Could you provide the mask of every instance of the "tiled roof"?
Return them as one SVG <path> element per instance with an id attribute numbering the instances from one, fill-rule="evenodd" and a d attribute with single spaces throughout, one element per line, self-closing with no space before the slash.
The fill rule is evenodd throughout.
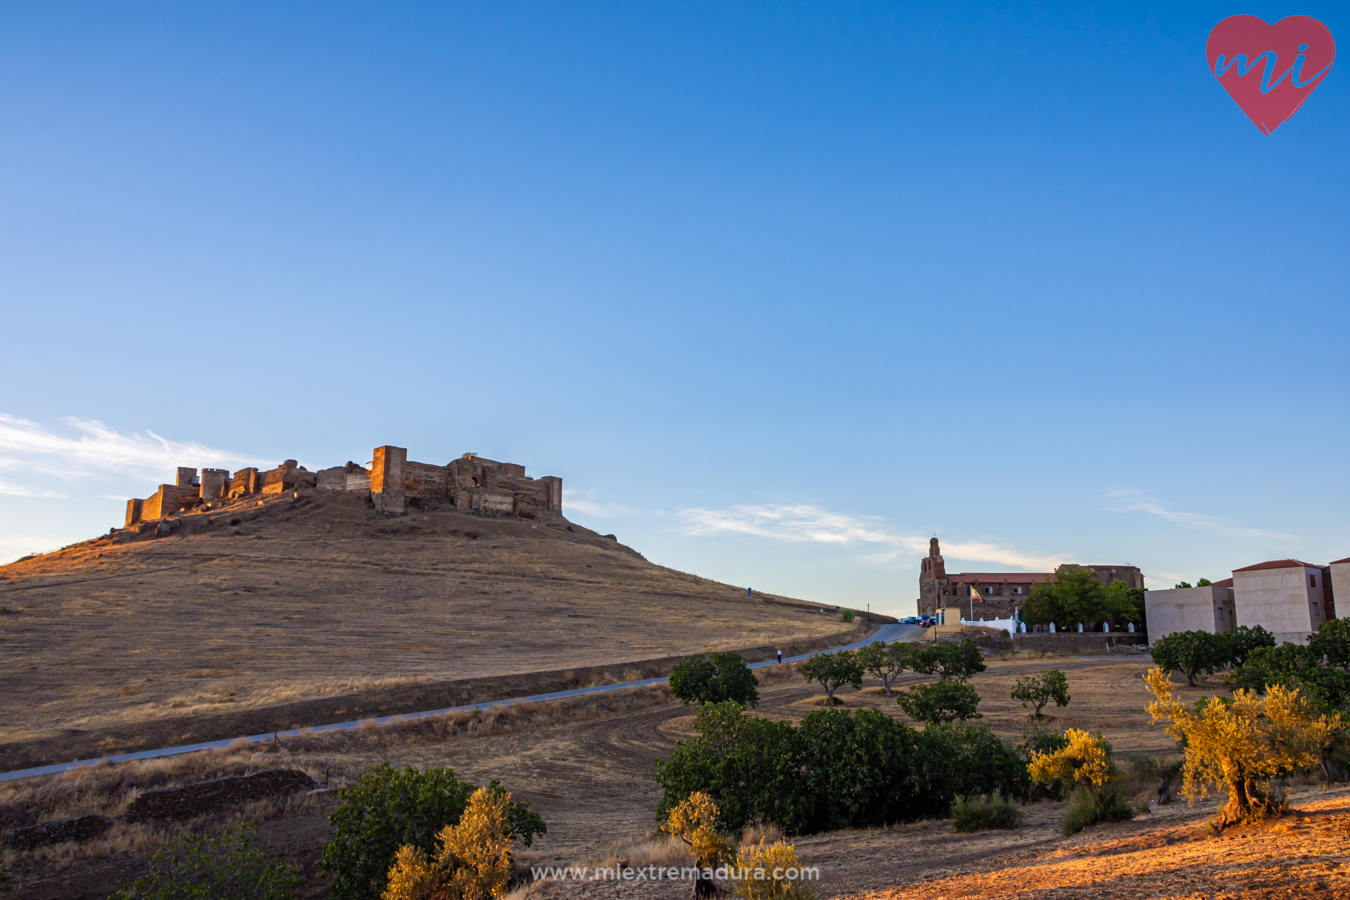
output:
<path id="1" fill-rule="evenodd" d="M 1211 586 L 1218 587 L 1234 587 L 1234 581 L 1231 577 L 1217 582 L 1213 582 Z"/>
<path id="2" fill-rule="evenodd" d="M 951 574 L 947 575 L 948 581 L 967 583 L 994 584 L 1006 582 L 1015 584 L 1020 583 L 1036 583 L 1048 580 L 1054 577 L 1054 573 L 1033 573 L 1017 572 L 1015 573 L 973 573 Z"/>
<path id="3" fill-rule="evenodd" d="M 1265 562 L 1233 570 L 1234 573 L 1260 570 L 1294 568 L 1321 568 L 1321 566 L 1292 559 L 1284 559 Z"/>
<path id="4" fill-rule="evenodd" d="M 1348 558 L 1333 561 L 1329 564 L 1334 564 L 1345 563 L 1350 562 L 1350 557 L 1346 557 Z"/>

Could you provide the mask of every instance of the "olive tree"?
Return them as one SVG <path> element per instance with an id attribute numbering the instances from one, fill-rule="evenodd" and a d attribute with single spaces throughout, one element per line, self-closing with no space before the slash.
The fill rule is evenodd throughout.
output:
<path id="1" fill-rule="evenodd" d="M 832 705 L 836 702 L 834 692 L 843 685 L 851 685 L 856 690 L 861 688 L 864 669 L 855 653 L 843 650 L 830 653 L 816 654 L 798 665 L 798 669 L 808 683 L 813 681 L 819 682 L 826 692 L 828 703 Z"/>

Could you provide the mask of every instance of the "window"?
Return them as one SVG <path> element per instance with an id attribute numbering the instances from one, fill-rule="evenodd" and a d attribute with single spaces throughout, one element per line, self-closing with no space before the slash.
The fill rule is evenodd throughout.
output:
<path id="1" fill-rule="evenodd" d="M 1316 575 L 1309 574 L 1309 586 L 1313 588 L 1317 587 L 1316 579 Z"/>
<path id="2" fill-rule="evenodd" d="M 1224 617 L 1224 612 L 1221 607 L 1217 609 L 1217 616 L 1221 621 Z"/>
<path id="3" fill-rule="evenodd" d="M 984 592 L 988 595 L 992 595 L 994 591 L 994 587 L 986 587 Z"/>

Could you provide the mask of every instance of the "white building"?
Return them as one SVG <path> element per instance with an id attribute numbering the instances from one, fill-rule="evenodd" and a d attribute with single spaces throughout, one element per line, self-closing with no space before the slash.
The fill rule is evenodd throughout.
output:
<path id="1" fill-rule="evenodd" d="M 1213 584 L 1199 587 L 1151 591 L 1145 593 L 1146 617 L 1150 644 L 1172 633 L 1190 631 L 1202 631 L 1210 633 L 1219 633 L 1233 630 L 1237 625 L 1234 595 L 1234 579 L 1230 578 Z"/>
<path id="2" fill-rule="evenodd" d="M 1333 611 L 1336 618 L 1345 618 L 1350 617 L 1350 557 L 1332 562 L 1329 566 L 1334 598 Z"/>
<path id="3" fill-rule="evenodd" d="M 1330 569 L 1296 560 L 1287 559 L 1266 562 L 1233 570 L 1233 587 L 1237 625 L 1260 626 L 1273 634 L 1278 642 L 1306 643 L 1309 635 L 1330 618 L 1335 618 Z"/>

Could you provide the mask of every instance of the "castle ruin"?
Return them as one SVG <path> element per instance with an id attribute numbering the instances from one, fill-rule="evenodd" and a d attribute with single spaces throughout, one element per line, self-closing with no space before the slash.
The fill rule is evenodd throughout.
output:
<path id="1" fill-rule="evenodd" d="M 233 473 L 222 469 L 177 468 L 176 484 L 162 484 L 152 497 L 128 500 L 125 526 L 163 519 L 203 504 L 309 488 L 325 491 L 366 494 L 376 509 L 388 515 L 402 515 L 409 506 L 427 510 L 446 507 L 464 511 L 532 518 L 539 512 L 562 512 L 562 479 L 552 475 L 536 479 L 526 475 L 523 465 L 498 462 L 468 453 L 444 466 L 408 461 L 406 448 L 387 445 L 375 448 L 372 461 L 365 467 L 352 462 L 311 473 L 292 459 L 269 471 L 249 467 Z"/>

